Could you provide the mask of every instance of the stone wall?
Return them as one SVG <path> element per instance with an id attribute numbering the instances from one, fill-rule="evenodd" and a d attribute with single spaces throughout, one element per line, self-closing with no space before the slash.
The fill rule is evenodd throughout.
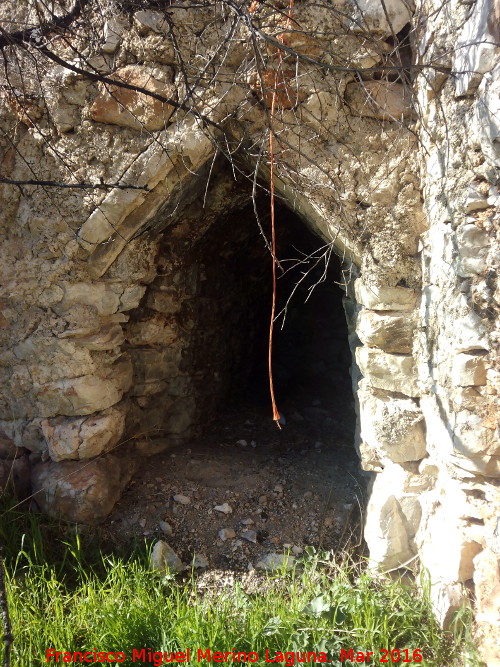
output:
<path id="1" fill-rule="evenodd" d="M 352 373 L 359 418 L 358 448 L 363 469 L 373 472 L 364 534 L 374 563 L 384 570 L 420 563 L 429 570 L 437 614 L 444 625 L 474 587 L 485 655 L 495 665 L 499 629 L 500 449 L 498 438 L 498 211 L 499 121 L 498 6 L 491 0 L 440 5 L 429 0 L 412 5 L 400 2 L 315 3 L 297 1 L 291 25 L 282 9 L 262 5 L 252 18 L 254 31 L 222 2 L 190 10 L 179 4 L 167 10 L 110 11 L 107 2 L 90 3 L 91 34 L 75 35 L 78 59 L 64 41 L 54 42 L 55 53 L 70 67 L 42 59 L 34 71 L 29 49 L 10 61 L 2 89 L 2 177 L 18 181 L 120 184 L 102 189 L 1 184 L 2 216 L 1 386 L 0 401 L 2 471 L 13 470 L 21 488 L 30 475 L 39 505 L 81 521 L 104 518 L 130 478 L 135 460 L 158 449 L 132 437 L 154 425 L 175 441 L 191 433 L 209 408 L 197 387 L 229 359 L 203 357 L 204 340 L 191 307 L 203 301 L 202 273 L 203 237 L 218 225 L 237 224 L 253 186 L 269 182 L 267 138 L 274 90 L 276 111 L 273 121 L 276 194 L 343 259 L 346 282 L 346 311 L 355 362 Z M 31 3 L 17 7 L 0 7 L 0 20 L 33 21 Z M 222 164 L 230 156 L 236 180 Z M 205 301 L 214 322 L 220 313 Z M 235 242 L 246 243 L 244 227 Z"/>

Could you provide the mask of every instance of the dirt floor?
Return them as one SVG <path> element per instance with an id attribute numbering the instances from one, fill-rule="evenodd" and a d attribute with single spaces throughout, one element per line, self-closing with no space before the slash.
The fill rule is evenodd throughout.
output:
<path id="1" fill-rule="evenodd" d="M 287 551 L 298 556 L 307 545 L 326 550 L 343 548 L 353 531 L 360 542 L 358 518 L 365 497 L 366 475 L 361 471 L 353 445 L 352 405 L 336 401 L 337 410 L 316 400 L 298 410 L 292 405 L 285 406 L 286 423 L 280 431 L 272 421 L 267 407 L 241 406 L 220 417 L 202 437 L 145 460 L 104 526 L 104 532 L 122 541 L 145 537 L 152 542 L 161 539 L 168 543 L 186 564 L 192 563 L 195 554 L 211 568 L 240 571 L 252 570 L 268 553 Z"/>

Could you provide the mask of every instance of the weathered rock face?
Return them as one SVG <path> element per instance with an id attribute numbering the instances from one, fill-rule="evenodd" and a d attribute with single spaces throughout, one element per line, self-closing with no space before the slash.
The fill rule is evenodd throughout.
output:
<path id="1" fill-rule="evenodd" d="M 285 14 L 262 2 L 251 15 L 255 33 L 222 2 L 210 6 L 110 12 L 106 3 L 93 0 L 85 17 L 93 29 L 78 37 L 81 59 L 56 40 L 57 62 L 45 59 L 36 72 L 17 70 L 24 57 L 12 58 L 2 90 L 2 176 L 13 181 L 39 180 L 63 185 L 104 184 L 103 189 L 2 184 L 0 340 L 1 344 L 0 451 L 4 483 L 15 468 L 17 479 L 29 477 L 28 453 L 41 507 L 82 522 L 104 518 L 131 474 L 115 450 L 127 457 L 123 438 L 155 428 L 166 442 L 182 442 L 196 430 L 224 394 L 231 368 L 252 338 L 211 347 L 208 336 L 230 318 L 231 299 L 247 299 L 247 308 L 260 307 L 244 286 L 253 279 L 251 261 L 241 266 L 242 283 L 234 287 L 214 272 L 207 236 L 225 225 L 242 227 L 242 212 L 250 202 L 254 168 L 265 182 L 269 177 L 268 130 L 272 111 L 275 191 L 344 260 L 349 341 L 356 360 L 352 375 L 358 406 L 361 466 L 373 472 L 365 533 L 372 558 L 381 569 L 420 559 L 431 575 L 436 608 L 444 625 L 465 597 L 465 583 L 475 586 L 485 654 L 493 666 L 499 643 L 489 639 L 498 620 L 490 600 L 498 593 L 500 446 L 498 436 L 498 289 L 499 119 L 498 8 L 492 0 L 457 3 L 452 13 L 441 13 L 439 3 L 366 0 L 350 3 L 296 2 L 292 30 Z M 34 7 L 6 2 L 0 8 L 0 20 L 38 21 Z M 234 180 L 219 155 L 232 155 L 241 178 Z M 248 239 L 242 230 L 233 239 L 244 247 Z M 137 450 L 147 455 L 146 440 Z"/>

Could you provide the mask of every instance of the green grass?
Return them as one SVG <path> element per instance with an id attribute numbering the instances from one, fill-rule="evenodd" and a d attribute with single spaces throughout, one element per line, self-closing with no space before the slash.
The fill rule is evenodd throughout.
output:
<path id="1" fill-rule="evenodd" d="M 3 515 L 0 536 L 6 547 L 5 559 L 9 607 L 14 637 L 12 667 L 45 664 L 46 648 L 72 652 L 93 650 L 125 653 L 128 657 L 122 665 L 152 664 L 156 662 L 131 662 L 132 649 L 150 648 L 165 652 L 191 650 L 191 664 L 215 664 L 197 660 L 197 650 L 256 652 L 260 658 L 252 664 L 265 665 L 265 649 L 273 659 L 278 651 L 324 651 L 336 666 L 340 650 L 374 651 L 376 660 L 369 664 L 380 664 L 380 649 L 408 649 L 410 659 L 415 649 L 420 649 L 424 658 L 419 664 L 440 667 L 451 665 L 478 665 L 467 632 L 468 623 L 465 617 L 458 621 L 454 636 L 440 632 L 431 614 L 428 598 L 396 581 L 376 580 L 360 566 L 346 560 L 341 564 L 329 554 L 307 554 L 300 565 L 290 573 L 280 572 L 264 580 L 253 593 L 245 592 L 242 582 L 201 592 L 192 573 L 182 579 L 152 573 L 148 567 L 148 548 L 143 544 L 127 556 L 103 553 L 95 543 L 85 543 L 64 526 L 51 526 L 27 515 L 8 513 Z"/>

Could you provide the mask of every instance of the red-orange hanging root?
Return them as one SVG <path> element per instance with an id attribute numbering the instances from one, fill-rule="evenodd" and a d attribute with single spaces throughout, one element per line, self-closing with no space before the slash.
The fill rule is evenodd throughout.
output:
<path id="1" fill-rule="evenodd" d="M 270 392 L 273 414 L 273 419 L 280 430 L 281 428 L 281 417 L 276 404 L 273 379 L 272 356 L 274 324 L 276 305 L 276 293 L 277 289 L 276 280 L 277 259 L 276 254 L 275 211 L 274 172 L 274 150 L 273 139 L 274 137 L 272 123 L 273 123 L 277 99 L 277 84 L 282 65 L 281 50 L 278 49 L 278 66 L 272 98 L 270 118 L 269 146 L 270 158 L 270 197 L 271 231 L 272 271 L 273 289 L 271 315 L 269 332 L 268 363 Z M 287 28 L 291 26 L 292 13 L 294 5 L 294 0 L 290 0 L 287 23 Z M 283 41 L 284 35 L 278 35 L 278 41 Z"/>

